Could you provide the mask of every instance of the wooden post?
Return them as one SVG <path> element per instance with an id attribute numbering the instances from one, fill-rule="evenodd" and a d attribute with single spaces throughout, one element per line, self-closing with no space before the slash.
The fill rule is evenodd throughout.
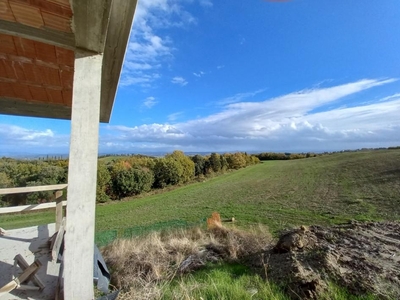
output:
<path id="1" fill-rule="evenodd" d="M 98 144 L 100 103 L 102 58 L 102 54 L 89 54 L 75 51 L 75 68 L 73 88 L 73 100 L 71 124 L 68 183 L 68 196 L 64 260 L 64 300 L 73 300 L 78 299 L 85 300 L 94 299 L 93 282 L 94 231 L 95 221 L 95 209 L 97 174 Z"/>
<path id="2" fill-rule="evenodd" d="M 63 191 L 57 191 L 55 192 L 56 208 L 56 232 L 59 231 L 60 228 L 62 223 L 63 215 L 63 204 L 62 199 Z"/>

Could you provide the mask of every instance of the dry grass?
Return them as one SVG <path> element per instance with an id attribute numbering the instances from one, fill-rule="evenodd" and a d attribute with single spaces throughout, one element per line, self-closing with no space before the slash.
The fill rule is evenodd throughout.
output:
<path id="1" fill-rule="evenodd" d="M 139 237 L 128 240 L 124 239 L 117 240 L 110 245 L 104 248 L 102 252 L 107 264 L 112 272 L 112 284 L 123 291 L 119 299 L 158 299 L 162 297 L 163 285 L 170 283 L 174 278 L 183 273 L 187 273 L 200 268 L 209 263 L 221 261 L 228 262 L 238 261 L 263 250 L 272 238 L 267 228 L 261 226 L 245 232 L 234 228 L 228 228 L 218 227 L 207 230 L 199 228 L 195 228 L 165 232 L 154 232 L 144 237 Z"/>

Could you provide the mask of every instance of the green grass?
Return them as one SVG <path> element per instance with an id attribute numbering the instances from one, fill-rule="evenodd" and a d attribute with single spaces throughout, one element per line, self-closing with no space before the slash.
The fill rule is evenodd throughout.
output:
<path id="1" fill-rule="evenodd" d="M 190 223 L 197 223 L 207 217 L 214 211 L 220 212 L 222 217 L 235 217 L 238 225 L 245 227 L 252 224 L 260 223 L 268 225 L 273 232 L 286 227 L 297 225 L 341 223 L 350 219 L 365 220 L 400 220 L 400 150 L 381 150 L 350 153 L 342 153 L 306 159 L 286 161 L 270 161 L 209 179 L 204 182 L 194 183 L 165 192 L 97 206 L 96 219 L 96 231 L 115 230 L 120 232 L 127 228 L 150 225 L 155 223 L 181 220 Z M 0 225 L 6 229 L 30 226 L 54 222 L 54 211 L 37 213 L 0 216 Z"/>
<path id="2" fill-rule="evenodd" d="M 209 300 L 213 299 L 228 300 L 272 299 L 281 300 L 291 299 L 283 293 L 276 285 L 268 283 L 258 275 L 253 273 L 244 266 L 236 264 L 225 264 L 223 265 L 213 265 L 195 273 L 175 280 L 169 284 L 164 286 L 162 299 L 166 300 L 173 299 L 200 299 Z"/>
<path id="3" fill-rule="evenodd" d="M 201 270 L 194 273 L 174 280 L 170 283 L 163 286 L 162 297 L 163 300 L 181 299 L 199 299 L 210 300 L 214 299 L 227 300 L 265 299 L 278 300 L 289 300 L 290 298 L 281 288 L 273 283 L 266 281 L 246 267 L 239 264 L 217 264 Z M 377 298 L 372 295 L 356 296 L 351 294 L 344 288 L 338 286 L 330 281 L 328 286 L 328 290 L 323 296 L 322 294 L 320 300 L 372 300 Z"/>

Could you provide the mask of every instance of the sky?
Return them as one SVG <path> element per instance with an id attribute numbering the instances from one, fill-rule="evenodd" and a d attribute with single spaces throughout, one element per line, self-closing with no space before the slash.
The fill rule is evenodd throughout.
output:
<path id="1" fill-rule="evenodd" d="M 258 152 L 279 151 L 283 152 L 332 151 L 351 149 L 384 147 L 400 145 L 400 1 L 396 0 L 294 0 L 290 1 L 234 0 L 139 0 L 110 123 L 100 125 L 99 153 L 137 153 L 170 152 L 178 149 L 187 152 L 226 152 L 241 151 Z M 35 154 L 68 153 L 70 121 L 0 115 L 0 154 L 25 153 Z"/>

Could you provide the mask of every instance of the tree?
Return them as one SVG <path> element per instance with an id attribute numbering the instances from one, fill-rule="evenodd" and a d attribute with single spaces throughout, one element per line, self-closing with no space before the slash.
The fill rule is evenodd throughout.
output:
<path id="1" fill-rule="evenodd" d="M 111 175 L 109 170 L 107 166 L 103 163 L 99 161 L 98 163 L 97 176 L 96 198 L 97 202 L 103 203 L 109 201 L 109 191 L 111 183 Z"/>
<path id="2" fill-rule="evenodd" d="M 0 188 L 6 188 L 11 186 L 11 181 L 5 172 L 0 172 Z M 0 207 L 3 206 L 4 203 L 2 201 L 3 197 L 4 196 L 0 195 Z"/>
<path id="3" fill-rule="evenodd" d="M 214 172 L 219 173 L 217 172 L 221 171 L 221 162 L 220 155 L 216 153 L 211 153 L 209 160 L 210 164 L 211 167 Z"/>
<path id="4" fill-rule="evenodd" d="M 151 170 L 147 169 L 127 168 L 129 169 L 124 169 L 115 174 L 115 176 L 113 179 L 113 184 L 114 192 L 120 197 L 125 197 L 139 194 L 150 190 L 154 182 L 154 178 L 153 174 Z"/>
<path id="5" fill-rule="evenodd" d="M 229 154 L 227 156 L 227 161 L 230 169 L 238 169 L 246 167 L 246 159 L 244 154 L 237 152 L 239 153 Z"/>
<path id="6" fill-rule="evenodd" d="M 220 157 L 221 165 L 221 169 L 223 172 L 227 170 L 229 166 L 227 161 L 225 155 L 221 155 Z"/>
<path id="7" fill-rule="evenodd" d="M 153 169 L 154 175 L 154 187 L 159 188 L 163 188 L 169 185 L 174 185 L 180 183 L 180 179 L 182 172 L 182 167 L 177 161 L 172 158 L 164 157 L 166 158 L 161 158 L 157 159 Z"/>
<path id="8" fill-rule="evenodd" d="M 205 174 L 205 163 L 206 161 L 204 157 L 200 155 L 196 155 L 190 158 L 194 162 L 195 166 L 195 176 L 200 176 L 204 174 Z"/>
<path id="9" fill-rule="evenodd" d="M 188 182 L 194 178 L 195 174 L 195 165 L 193 161 L 181 151 L 175 150 L 172 154 L 168 154 L 166 155 L 166 159 L 170 159 L 174 160 L 180 165 L 179 172 L 179 179 L 178 183 L 184 183 Z"/>

